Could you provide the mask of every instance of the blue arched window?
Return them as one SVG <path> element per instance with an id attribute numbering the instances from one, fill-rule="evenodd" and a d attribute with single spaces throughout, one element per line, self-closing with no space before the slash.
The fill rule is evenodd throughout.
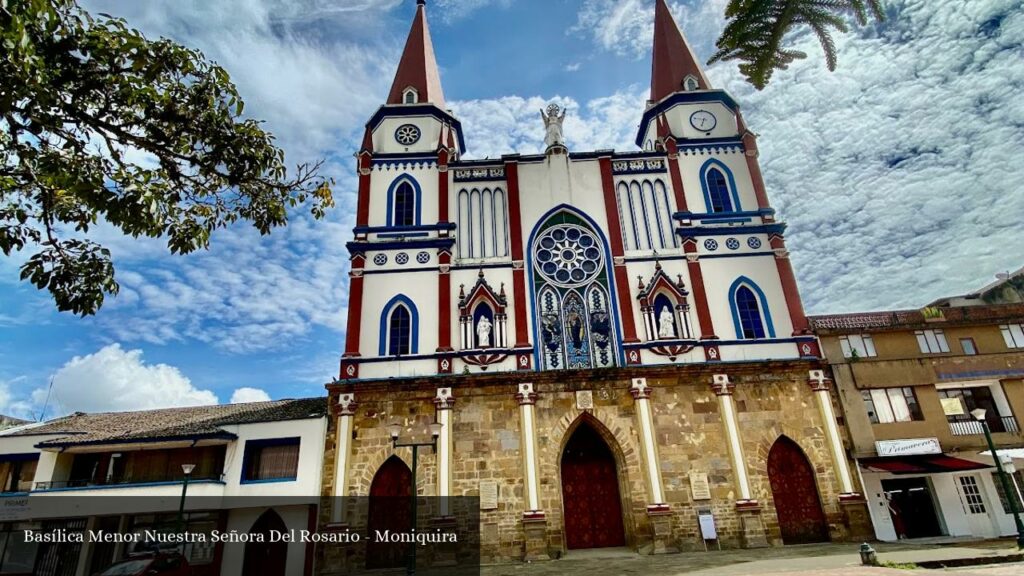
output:
<path id="1" fill-rule="evenodd" d="M 389 189 L 387 199 L 387 226 L 405 227 L 420 225 L 421 199 L 421 191 L 418 183 L 410 175 L 402 175 L 393 182 Z"/>
<path id="2" fill-rule="evenodd" d="M 707 209 L 711 213 L 737 212 L 741 210 L 738 192 L 733 174 L 725 164 L 716 159 L 709 159 L 701 168 L 701 184 Z"/>
<path id="3" fill-rule="evenodd" d="M 729 196 L 729 189 L 726 178 L 722 172 L 716 168 L 712 168 L 706 172 L 706 182 L 709 196 L 711 203 L 710 208 L 713 213 L 723 212 L 729 212 L 733 211 L 731 200 Z"/>
<path id="4" fill-rule="evenodd" d="M 730 303 L 737 339 L 759 339 L 768 337 L 775 338 L 775 332 L 765 294 L 753 281 L 745 277 L 740 277 L 732 285 L 729 292 Z"/>
<path id="5" fill-rule="evenodd" d="M 742 330 L 742 337 L 746 339 L 759 338 L 765 338 L 765 332 L 757 299 L 753 292 L 747 286 L 741 286 L 736 293 L 736 306 L 739 317 Z"/>
<path id="6" fill-rule="evenodd" d="M 397 295 L 384 306 L 381 316 L 380 325 L 379 356 L 394 356 L 414 354 L 418 353 L 418 312 L 412 301 L 404 295 Z"/>
<path id="7" fill-rule="evenodd" d="M 415 224 L 415 194 L 412 186 L 407 182 L 401 182 L 395 192 L 394 199 L 394 211 L 393 226 L 411 226 Z"/>
<path id="8" fill-rule="evenodd" d="M 410 352 L 411 338 L 411 315 L 406 307 L 399 305 L 393 309 L 389 320 L 388 343 L 388 355 L 408 355 Z"/>

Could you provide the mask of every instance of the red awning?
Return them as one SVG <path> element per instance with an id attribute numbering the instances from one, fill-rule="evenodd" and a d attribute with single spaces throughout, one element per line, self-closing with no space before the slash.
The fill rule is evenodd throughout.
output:
<path id="1" fill-rule="evenodd" d="M 989 468 L 993 466 L 942 454 L 920 455 L 896 457 L 886 457 L 864 458 L 859 460 L 860 466 L 867 470 L 878 472 L 886 472 L 899 475 L 914 474 L 923 474 L 967 471 Z"/>

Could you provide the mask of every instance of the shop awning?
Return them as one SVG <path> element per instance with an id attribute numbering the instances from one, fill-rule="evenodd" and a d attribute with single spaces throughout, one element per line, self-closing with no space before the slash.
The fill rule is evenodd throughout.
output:
<path id="1" fill-rule="evenodd" d="M 943 454 L 932 454 L 895 457 L 886 457 L 864 458 L 859 460 L 861 467 L 874 472 L 886 472 L 899 475 L 940 473 L 949 472 L 959 472 L 989 468 L 993 466 L 985 464 L 954 457 Z"/>

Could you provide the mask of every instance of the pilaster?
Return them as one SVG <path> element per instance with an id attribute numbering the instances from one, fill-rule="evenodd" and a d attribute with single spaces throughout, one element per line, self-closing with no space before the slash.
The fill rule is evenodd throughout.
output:
<path id="1" fill-rule="evenodd" d="M 352 436 L 355 412 L 357 405 L 354 393 L 343 393 L 338 395 L 334 410 L 336 426 L 334 488 L 329 527 L 340 527 L 345 525 L 346 517 L 346 503 L 349 481 L 349 468 L 351 460 L 352 446 Z"/>
<path id="2" fill-rule="evenodd" d="M 645 378 L 633 378 L 630 390 L 635 402 L 641 449 L 647 483 L 647 513 L 652 527 L 653 545 L 652 554 L 677 553 L 679 548 L 674 547 L 671 520 L 671 509 L 665 498 L 655 437 L 653 419 L 650 404 L 651 390 Z"/>
<path id="3" fill-rule="evenodd" d="M 523 463 L 526 488 L 525 492 L 527 508 L 523 513 L 524 545 L 524 561 L 549 560 L 546 518 L 544 511 L 540 509 L 539 494 L 539 470 L 537 452 L 535 420 L 535 405 L 537 398 L 533 383 L 520 383 L 515 396 L 520 406 Z"/>
<path id="4" fill-rule="evenodd" d="M 437 439 L 437 448 L 435 453 L 437 469 L 437 491 L 440 507 L 440 518 L 448 518 L 451 514 L 449 498 L 451 497 L 452 475 L 451 463 L 453 443 L 452 426 L 452 409 L 455 402 L 451 388 L 437 388 L 434 400 L 436 422 L 441 424 L 440 433 Z"/>

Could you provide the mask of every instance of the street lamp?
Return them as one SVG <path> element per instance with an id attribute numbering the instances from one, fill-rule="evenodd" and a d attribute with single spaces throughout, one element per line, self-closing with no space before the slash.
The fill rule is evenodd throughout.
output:
<path id="1" fill-rule="evenodd" d="M 1004 494 L 1009 502 L 1011 511 L 1013 515 L 1017 532 L 1017 541 L 1018 549 L 1024 550 L 1024 523 L 1021 518 L 1021 512 L 1018 501 L 1011 489 L 1008 477 L 1002 466 L 1001 460 L 992 439 L 989 426 L 985 418 L 986 413 L 985 409 L 977 408 L 969 413 L 981 424 L 992 457 L 994 461 L 1003 489 Z"/>
<path id="2" fill-rule="evenodd" d="M 185 505 L 188 482 L 191 474 L 197 465 L 192 464 L 183 464 L 181 467 L 184 474 L 183 485 L 179 508 L 177 520 L 177 531 L 180 535 L 183 531 L 184 509 Z"/>
<path id="3" fill-rule="evenodd" d="M 436 452 L 438 438 L 441 432 L 442 424 L 435 422 L 428 426 L 431 437 L 430 442 L 418 442 L 410 441 L 400 443 L 398 440 L 402 430 L 402 426 L 396 423 L 389 425 L 387 428 L 392 441 L 393 448 L 408 447 L 412 449 L 411 503 L 411 511 L 412 527 L 414 531 L 417 525 L 417 484 L 416 480 L 418 453 L 418 447 L 429 447 Z M 416 571 L 416 546 L 414 542 L 409 544 L 409 551 L 407 555 L 407 567 L 406 572 L 407 576 L 414 576 Z"/>

